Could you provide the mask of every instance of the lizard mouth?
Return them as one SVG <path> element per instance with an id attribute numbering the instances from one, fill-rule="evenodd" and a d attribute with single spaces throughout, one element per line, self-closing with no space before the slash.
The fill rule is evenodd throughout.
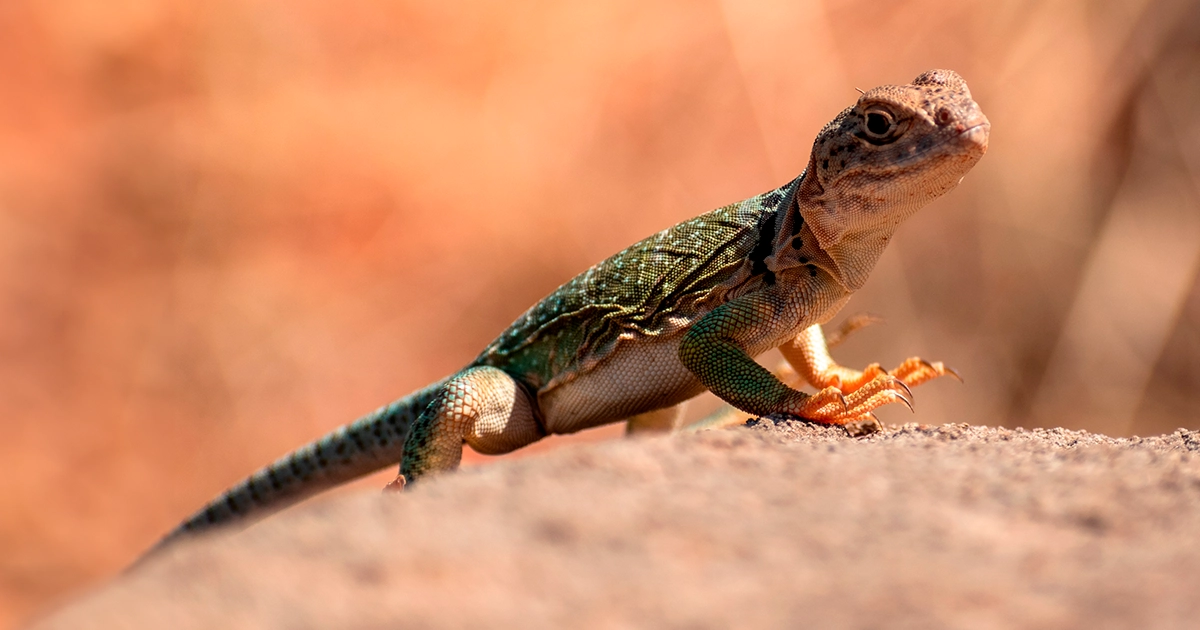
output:
<path id="1" fill-rule="evenodd" d="M 990 132 L 990 122 L 985 119 L 970 126 L 958 132 L 954 137 L 962 144 L 972 149 L 980 151 L 981 153 L 987 149 Z"/>

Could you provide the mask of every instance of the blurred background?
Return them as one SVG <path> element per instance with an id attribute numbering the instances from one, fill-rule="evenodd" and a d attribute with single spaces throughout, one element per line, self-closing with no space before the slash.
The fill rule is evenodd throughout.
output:
<path id="1" fill-rule="evenodd" d="M 909 220 L 845 315 L 869 311 L 887 321 L 858 333 L 834 353 L 849 366 L 882 360 L 886 368 L 913 354 L 954 365 L 967 382 L 934 382 L 916 390 L 917 414 L 886 408 L 884 421 L 1076 428 L 1122 436 L 1157 434 L 1200 423 L 1200 4 L 1183 0 L 950 2 L 613 0 L 605 3 L 251 0 L 6 0 L 0 6 L 0 400 L 6 412 L 0 449 L 0 628 L 8 628 L 124 567 L 173 525 L 220 490 L 289 449 L 460 367 L 531 303 L 588 265 L 669 224 L 783 184 L 804 168 L 815 131 L 858 97 L 855 88 L 907 82 L 926 69 L 945 66 L 963 74 L 993 125 L 990 152 L 957 189 Z M 610 427 L 582 439 L 620 436 Z M 359 484 L 378 488 L 395 472 Z"/>

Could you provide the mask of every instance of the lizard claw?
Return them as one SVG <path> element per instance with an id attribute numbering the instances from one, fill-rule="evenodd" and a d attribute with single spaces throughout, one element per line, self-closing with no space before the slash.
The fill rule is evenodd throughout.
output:
<path id="1" fill-rule="evenodd" d="M 897 402 L 903 403 L 910 411 L 914 411 L 911 391 L 903 381 L 894 377 L 881 374 L 862 387 L 847 395 L 832 387 L 828 387 L 813 395 L 806 395 L 796 392 L 799 398 L 795 401 L 799 404 L 784 412 L 803 419 L 824 424 L 846 425 L 852 423 L 857 425 L 865 423 L 874 426 L 882 426 L 870 415 L 872 410 L 886 404 Z"/>
<path id="2" fill-rule="evenodd" d="M 946 374 L 950 376 L 959 382 L 964 384 L 964 381 L 958 371 L 948 366 L 943 365 L 943 370 Z"/>

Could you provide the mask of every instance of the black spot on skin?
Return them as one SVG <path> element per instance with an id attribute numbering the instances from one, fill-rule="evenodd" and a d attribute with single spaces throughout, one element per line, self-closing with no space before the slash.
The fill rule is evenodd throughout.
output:
<path id="1" fill-rule="evenodd" d="M 828 170 L 829 166 L 829 161 L 828 159 L 824 159 L 822 163 L 822 167 L 824 170 Z"/>
<path id="2" fill-rule="evenodd" d="M 808 264 L 809 260 L 807 257 L 801 257 L 798 259 L 801 264 L 806 265 Z"/>
<path id="3" fill-rule="evenodd" d="M 808 265 L 808 267 L 809 273 L 811 277 L 816 277 L 817 275 L 817 271 L 816 267 L 812 265 Z"/>
<path id="4" fill-rule="evenodd" d="M 752 267 L 751 271 L 752 275 L 757 275 L 768 271 L 764 260 L 771 255 L 775 232 L 776 215 L 772 213 L 767 216 L 760 228 L 758 240 L 754 248 L 749 255 L 749 259 L 752 263 Z"/>
<path id="5" fill-rule="evenodd" d="M 237 505 L 232 495 L 226 495 L 225 499 L 225 503 L 227 507 L 232 513 L 237 514 L 241 512 L 240 508 Z"/>
<path id="6" fill-rule="evenodd" d="M 797 236 L 797 237 L 793 238 L 791 245 L 794 249 L 799 249 L 803 247 L 803 242 L 801 238 Z"/>
<path id="7" fill-rule="evenodd" d="M 268 480 L 275 491 L 281 489 L 282 485 L 277 476 L 276 472 L 273 468 L 268 470 L 267 475 Z"/>

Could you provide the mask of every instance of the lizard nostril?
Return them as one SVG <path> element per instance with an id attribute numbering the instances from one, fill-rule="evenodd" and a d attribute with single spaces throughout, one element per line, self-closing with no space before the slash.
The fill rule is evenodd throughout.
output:
<path id="1" fill-rule="evenodd" d="M 942 107 L 935 113 L 935 119 L 938 125 L 944 126 L 950 123 L 953 118 L 952 112 L 947 108 Z"/>

